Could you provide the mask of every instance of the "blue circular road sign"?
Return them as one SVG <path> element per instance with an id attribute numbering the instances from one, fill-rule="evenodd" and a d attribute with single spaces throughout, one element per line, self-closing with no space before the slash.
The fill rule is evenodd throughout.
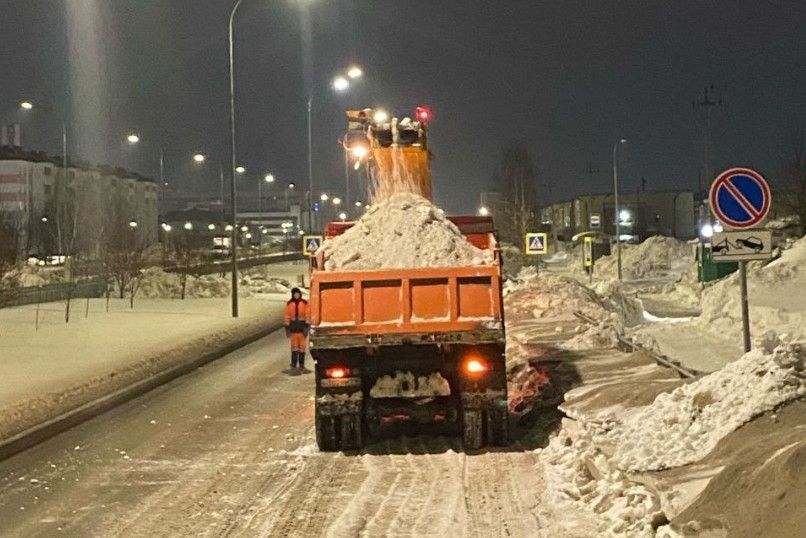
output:
<path id="1" fill-rule="evenodd" d="M 759 173 L 747 168 L 732 168 L 719 175 L 711 186 L 709 199 L 712 212 L 721 223 L 728 227 L 736 229 L 750 228 L 760 223 L 766 216 L 770 208 L 771 196 L 769 187 L 766 181 Z"/>

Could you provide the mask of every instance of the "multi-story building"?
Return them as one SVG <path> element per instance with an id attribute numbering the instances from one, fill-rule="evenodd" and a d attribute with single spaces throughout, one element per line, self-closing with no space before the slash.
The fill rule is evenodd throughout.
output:
<path id="1" fill-rule="evenodd" d="M 78 253 L 90 256 L 99 256 L 105 236 L 127 226 L 132 239 L 145 246 L 155 243 L 158 238 L 158 185 L 154 180 L 130 173 L 122 169 L 71 161 L 65 171 L 61 158 L 10 146 L 0 147 L 0 217 L 15 224 L 19 234 L 18 246 L 20 254 L 61 254 Z"/>

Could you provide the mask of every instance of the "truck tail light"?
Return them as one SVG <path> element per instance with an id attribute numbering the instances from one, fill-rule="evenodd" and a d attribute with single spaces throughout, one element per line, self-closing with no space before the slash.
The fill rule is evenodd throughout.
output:
<path id="1" fill-rule="evenodd" d="M 468 375 L 473 376 L 478 376 L 483 375 L 489 371 L 490 367 L 488 363 L 484 359 L 476 357 L 472 357 L 465 360 L 463 367 L 464 372 Z"/>
<path id="2" fill-rule="evenodd" d="M 325 370 L 325 377 L 333 379 L 341 379 L 349 376 L 349 369 L 344 367 L 336 366 L 338 367 L 332 367 Z"/>

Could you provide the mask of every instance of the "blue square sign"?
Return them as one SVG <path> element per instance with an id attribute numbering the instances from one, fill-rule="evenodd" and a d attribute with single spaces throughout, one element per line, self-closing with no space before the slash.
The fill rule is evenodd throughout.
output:
<path id="1" fill-rule="evenodd" d="M 547 233 L 543 232 L 537 232 L 533 233 L 527 233 L 525 236 L 525 253 L 531 255 L 542 254 L 546 254 L 548 249 Z"/>

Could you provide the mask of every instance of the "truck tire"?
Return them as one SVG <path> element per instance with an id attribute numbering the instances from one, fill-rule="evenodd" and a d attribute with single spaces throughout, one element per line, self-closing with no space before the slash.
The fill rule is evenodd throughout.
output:
<path id="1" fill-rule="evenodd" d="M 338 451 L 338 440 L 336 435 L 335 418 L 331 416 L 323 416 L 317 412 L 315 414 L 315 424 L 316 440 L 318 448 L 324 452 L 329 452 Z"/>
<path id="2" fill-rule="evenodd" d="M 344 415 L 340 416 L 340 427 L 341 449 L 353 449 L 360 450 L 363 446 L 362 420 L 360 414 L 352 414 L 350 415 Z"/>
<path id="3" fill-rule="evenodd" d="M 462 413 L 462 433 L 463 445 L 465 450 L 473 450 L 481 448 L 483 444 L 483 417 L 481 409 L 464 409 Z"/>
<path id="4" fill-rule="evenodd" d="M 486 425 L 487 443 L 491 445 L 500 446 L 504 446 L 508 445 L 508 413 L 506 409 L 503 410 L 489 410 L 486 414 Z"/>

